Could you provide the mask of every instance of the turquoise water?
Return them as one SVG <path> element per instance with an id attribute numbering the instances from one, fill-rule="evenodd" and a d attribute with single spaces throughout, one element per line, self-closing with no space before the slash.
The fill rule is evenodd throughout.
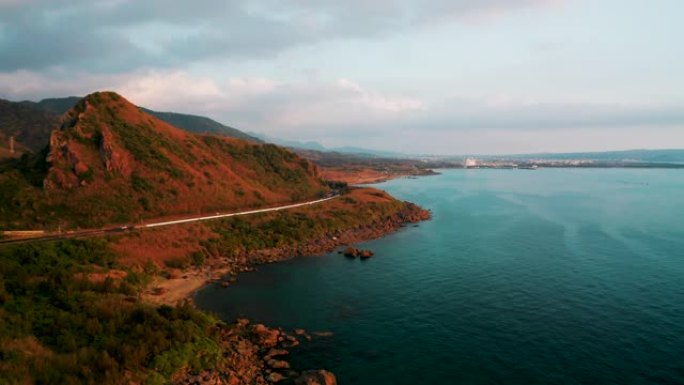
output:
<path id="1" fill-rule="evenodd" d="M 684 172 L 680 170 L 574 169 L 544 169 L 540 170 L 450 170 L 439 176 L 397 180 L 378 185 L 397 197 L 417 203 L 433 211 L 434 219 L 360 246 L 374 250 L 377 256 L 367 261 L 349 260 L 335 253 L 318 257 L 303 257 L 259 268 L 258 272 L 240 275 L 238 284 L 227 289 L 209 286 L 196 295 L 198 305 L 230 320 L 239 314 L 275 326 L 334 332 L 334 337 L 317 339 L 292 352 L 291 362 L 297 368 L 327 368 L 336 373 L 341 384 L 684 384 Z"/>

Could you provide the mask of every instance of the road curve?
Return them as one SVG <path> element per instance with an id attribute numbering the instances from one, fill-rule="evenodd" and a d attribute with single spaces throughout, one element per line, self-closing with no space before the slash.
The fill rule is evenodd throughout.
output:
<path id="1" fill-rule="evenodd" d="M 135 225 L 117 226 L 98 229 L 91 229 L 48 234 L 39 237 L 6 239 L 0 239 L 0 244 L 8 244 L 25 243 L 74 238 L 84 238 L 104 235 L 111 233 L 118 233 L 143 228 L 153 228 L 204 221 L 212 220 L 230 217 L 248 215 L 289 209 L 322 203 L 339 197 L 339 195 L 333 195 L 333 196 L 317 200 L 275 207 L 224 214 L 218 214 L 207 216 L 200 216 L 175 220 L 147 223 Z"/>
<path id="2" fill-rule="evenodd" d="M 220 214 L 176 220 L 152 223 L 141 225 L 135 227 L 144 227 L 146 228 L 159 227 L 179 224 L 202 221 L 237 216 L 247 215 L 282 210 L 300 207 L 324 202 L 338 197 L 338 195 L 330 197 L 308 202 L 293 204 L 271 208 L 260 209 L 226 214 Z"/>

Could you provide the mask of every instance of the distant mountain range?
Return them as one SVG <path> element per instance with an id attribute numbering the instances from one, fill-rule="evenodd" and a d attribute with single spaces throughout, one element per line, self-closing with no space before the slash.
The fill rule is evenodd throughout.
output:
<path id="1" fill-rule="evenodd" d="M 511 155 L 506 157 L 513 159 L 532 159 L 585 160 L 610 161 L 632 161 L 662 163 L 684 163 L 684 149 L 662 149 L 656 150 L 638 149 L 632 150 L 597 152 L 554 153 L 527 154 L 517 155 Z"/>
<path id="2" fill-rule="evenodd" d="M 271 143 L 290 148 L 302 150 L 310 150 L 324 152 L 335 152 L 343 154 L 348 154 L 367 157 L 390 158 L 396 158 L 401 159 L 410 158 L 407 154 L 396 152 L 369 149 L 367 148 L 355 147 L 349 146 L 328 148 L 317 142 L 313 141 L 300 141 L 277 138 L 253 132 L 248 133 L 266 142 Z"/>
<path id="3" fill-rule="evenodd" d="M 512 154 L 506 155 L 471 155 L 467 157 L 479 160 L 486 161 L 503 162 L 507 161 L 512 162 L 524 162 L 528 163 L 541 162 L 555 162 L 559 164 L 568 164 L 573 161 L 586 165 L 592 164 L 596 166 L 606 165 L 615 166 L 625 165 L 626 166 L 638 164 L 657 166 L 658 165 L 684 165 L 684 149 L 634 149 L 630 150 L 598 152 L 547 153 Z M 445 157 L 430 157 L 431 160 L 454 162 L 462 162 L 467 156 L 449 156 Z"/>
<path id="4" fill-rule="evenodd" d="M 0 99 L 0 159 L 8 157 L 9 137 L 15 137 L 15 156 L 25 152 L 38 152 L 47 145 L 51 131 L 59 126 L 61 115 L 77 104 L 83 98 L 74 96 L 59 98 L 50 98 L 35 102 L 28 101 L 14 102 Z M 315 141 L 299 141 L 282 139 L 252 132 L 247 133 L 203 116 L 170 112 L 161 112 L 139 107 L 142 111 L 176 127 L 195 133 L 208 133 L 257 142 L 271 143 L 297 150 L 308 150 L 352 155 L 358 157 L 394 159 L 419 159 L 428 158 L 432 160 L 457 161 L 462 160 L 463 156 L 430 156 L 410 155 L 398 152 L 376 150 L 349 146 L 328 148 Z M 684 164 L 684 150 L 677 149 L 659 150 L 640 149 L 621 151 L 558 153 L 544 153 L 501 155 L 477 155 L 481 159 L 501 159 L 590 160 L 606 162 L 628 162 L 671 163 Z M 310 155 L 305 151 L 299 151 L 304 156 Z"/>

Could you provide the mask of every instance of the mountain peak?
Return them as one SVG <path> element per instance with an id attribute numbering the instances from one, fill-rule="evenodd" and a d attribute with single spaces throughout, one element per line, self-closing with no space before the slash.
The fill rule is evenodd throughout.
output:
<path id="1" fill-rule="evenodd" d="M 62 117 L 62 126 L 51 133 L 42 185 L 53 203 L 69 206 L 71 211 L 85 218 L 91 215 L 96 223 L 106 223 L 128 221 L 139 216 L 154 216 L 243 207 L 253 207 L 269 204 L 297 201 L 318 196 L 326 190 L 313 164 L 280 147 L 213 135 L 193 134 L 175 127 L 143 111 L 115 92 L 96 92 L 85 97 Z"/>

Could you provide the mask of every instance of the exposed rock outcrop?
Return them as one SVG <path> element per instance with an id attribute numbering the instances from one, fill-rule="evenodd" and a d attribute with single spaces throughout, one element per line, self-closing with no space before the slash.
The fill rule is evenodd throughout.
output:
<path id="1" fill-rule="evenodd" d="M 238 385 L 247 384 L 264 385 L 283 382 L 300 384 L 318 384 L 325 385 L 336 384 L 335 376 L 330 372 L 323 370 L 312 370 L 301 372 L 291 369 L 290 363 L 282 358 L 290 353 L 283 348 L 293 340 L 297 341 L 296 336 L 304 337 L 307 333 L 301 330 L 295 331 L 291 334 L 279 328 L 270 328 L 260 324 L 251 324 L 247 319 L 240 319 L 231 325 L 216 325 L 217 331 L 219 333 L 224 359 L 217 368 L 196 373 L 187 372 L 179 374 L 174 382 L 175 385 Z"/>
<path id="2" fill-rule="evenodd" d="M 358 249 L 354 247 L 350 246 L 344 250 L 343 254 L 347 257 L 354 258 L 359 257 L 362 259 L 366 259 L 371 257 L 375 254 L 370 250 L 366 249 Z"/>
<path id="3" fill-rule="evenodd" d="M 337 385 L 337 381 L 335 375 L 329 371 L 323 370 L 310 370 L 302 373 L 295 381 L 295 385 Z"/>

